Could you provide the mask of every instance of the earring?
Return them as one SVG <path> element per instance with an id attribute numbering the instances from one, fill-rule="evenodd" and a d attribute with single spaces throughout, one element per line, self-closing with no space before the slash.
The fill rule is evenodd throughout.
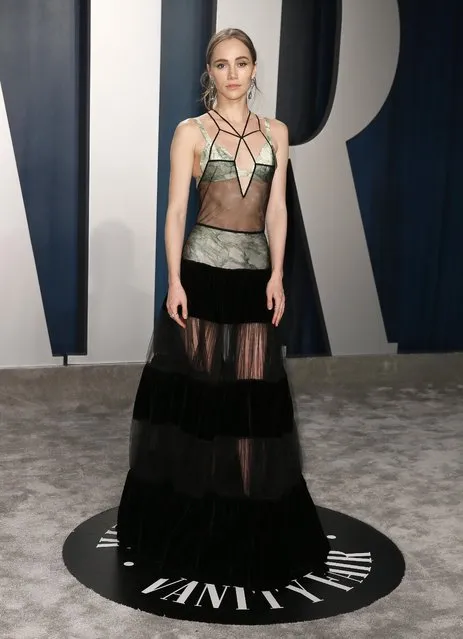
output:
<path id="1" fill-rule="evenodd" d="M 252 100 L 256 86 L 256 81 L 254 77 L 253 77 L 251 81 L 250 88 L 248 94 L 248 99 L 251 100 Z"/>
<path id="2" fill-rule="evenodd" d="M 209 76 L 209 86 L 210 94 L 212 102 L 214 102 L 216 98 L 216 92 L 217 94 L 216 86 L 214 80 L 212 76 Z"/>

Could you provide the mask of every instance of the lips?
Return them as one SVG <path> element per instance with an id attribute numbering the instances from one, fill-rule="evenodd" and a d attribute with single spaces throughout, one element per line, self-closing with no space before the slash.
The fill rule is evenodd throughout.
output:
<path id="1" fill-rule="evenodd" d="M 238 84 L 229 84 L 225 86 L 228 88 L 231 89 L 239 88 L 241 86 Z"/>

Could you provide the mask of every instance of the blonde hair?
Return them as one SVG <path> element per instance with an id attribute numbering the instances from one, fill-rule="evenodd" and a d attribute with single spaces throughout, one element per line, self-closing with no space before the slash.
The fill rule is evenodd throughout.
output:
<path id="1" fill-rule="evenodd" d="M 212 36 L 208 44 L 206 51 L 206 64 L 210 66 L 215 47 L 222 42 L 233 38 L 238 40 L 244 44 L 248 49 L 251 55 L 252 61 L 255 65 L 257 58 L 256 50 L 252 41 L 246 33 L 240 29 L 236 28 L 227 28 L 219 31 Z M 216 89 L 207 70 L 205 70 L 201 76 L 201 84 L 203 88 L 201 99 L 207 111 L 213 107 L 216 97 Z M 255 84 L 256 90 L 257 85 Z"/>

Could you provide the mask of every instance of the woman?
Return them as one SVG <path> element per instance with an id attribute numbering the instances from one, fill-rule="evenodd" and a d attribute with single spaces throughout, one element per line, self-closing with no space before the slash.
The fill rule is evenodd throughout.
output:
<path id="1" fill-rule="evenodd" d="M 300 458 L 292 404 L 277 330 L 285 305 L 282 281 L 286 226 L 285 188 L 289 138 L 285 124 L 257 116 L 248 109 L 248 101 L 256 87 L 256 51 L 248 36 L 239 29 L 226 29 L 214 35 L 207 48 L 204 97 L 207 113 L 179 124 L 172 140 L 170 189 L 165 232 L 169 282 L 168 293 L 154 331 L 148 359 L 143 371 L 134 407 L 130 447 L 130 466 L 120 504 L 117 528 L 121 552 L 129 551 L 152 563 L 162 577 L 179 576 L 207 582 L 265 589 L 282 585 L 310 571 L 323 572 L 329 547 L 301 472 Z M 192 176 L 196 179 L 200 202 L 197 222 L 183 245 L 188 195 Z"/>

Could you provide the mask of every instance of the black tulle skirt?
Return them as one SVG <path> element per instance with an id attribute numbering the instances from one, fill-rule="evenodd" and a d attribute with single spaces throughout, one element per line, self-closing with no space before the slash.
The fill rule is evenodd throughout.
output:
<path id="1" fill-rule="evenodd" d="M 301 471 L 301 460 L 292 400 L 282 356 L 278 332 L 271 322 L 273 312 L 266 308 L 266 288 L 270 275 L 269 269 L 226 269 L 184 259 L 181 264 L 181 280 L 187 294 L 189 315 L 186 329 L 181 328 L 169 316 L 164 305 L 156 322 L 147 360 L 142 373 L 134 406 L 130 440 L 130 466 L 119 506 L 117 526 L 120 549 L 150 562 L 160 575 L 255 588 L 277 587 L 309 572 L 324 573 L 329 546 Z"/>

